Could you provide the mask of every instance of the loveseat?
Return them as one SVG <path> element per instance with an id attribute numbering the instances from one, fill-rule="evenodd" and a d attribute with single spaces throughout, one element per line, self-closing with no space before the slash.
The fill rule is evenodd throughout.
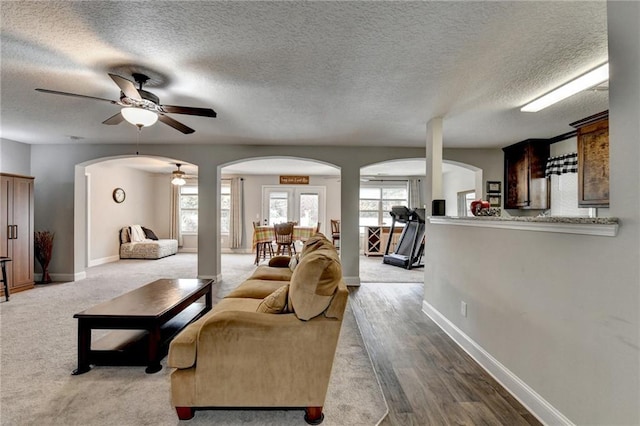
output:
<path id="1" fill-rule="evenodd" d="M 271 259 L 270 266 L 259 266 L 251 276 L 215 305 L 211 311 L 182 330 L 170 343 L 167 366 L 175 368 L 171 375 L 172 402 L 180 419 L 190 419 L 197 408 L 305 408 L 305 421 L 311 424 L 320 424 L 324 417 L 322 413 L 348 295 L 348 290 L 342 279 L 341 265 L 335 247 L 321 234 L 316 234 L 306 242 L 301 253 L 293 258 L 281 256 Z"/>
<path id="2" fill-rule="evenodd" d="M 158 239 L 153 232 L 147 228 L 141 227 L 145 235 L 145 239 L 141 241 L 132 241 L 131 234 L 131 227 L 123 227 L 119 233 L 120 245 L 119 254 L 121 259 L 157 259 L 176 254 L 178 251 L 178 241 L 174 239 Z"/>

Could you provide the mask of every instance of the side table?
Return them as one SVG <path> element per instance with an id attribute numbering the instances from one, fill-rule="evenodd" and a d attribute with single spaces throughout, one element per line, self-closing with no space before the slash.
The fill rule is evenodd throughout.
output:
<path id="1" fill-rule="evenodd" d="M 4 291 L 6 299 L 6 301 L 9 301 L 9 292 L 7 276 L 6 271 L 6 262 L 12 261 L 11 260 L 11 258 L 7 257 L 0 257 L 0 265 L 2 273 L 2 280 L 4 287 Z"/>

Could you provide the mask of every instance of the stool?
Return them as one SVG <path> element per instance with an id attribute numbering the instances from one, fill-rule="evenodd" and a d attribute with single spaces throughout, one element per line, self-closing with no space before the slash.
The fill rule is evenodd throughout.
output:
<path id="1" fill-rule="evenodd" d="M 11 260 L 11 259 L 7 257 L 0 257 L 0 263 L 2 274 L 2 280 L 4 287 L 4 291 L 6 299 L 6 301 L 9 301 L 9 293 L 8 282 L 6 272 L 6 262 L 12 261 Z"/>

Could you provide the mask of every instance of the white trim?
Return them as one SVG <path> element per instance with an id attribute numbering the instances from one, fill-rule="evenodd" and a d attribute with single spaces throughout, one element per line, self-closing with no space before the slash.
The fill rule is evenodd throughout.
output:
<path id="1" fill-rule="evenodd" d="M 196 248 L 179 248 L 178 252 L 181 253 L 197 253 L 198 251 L 198 249 Z"/>
<path id="2" fill-rule="evenodd" d="M 575 425 L 570 420 L 512 372 L 503 365 L 489 353 L 450 321 L 434 307 L 423 299 L 422 311 L 430 318 L 464 350 L 484 369 L 521 403 L 539 420 L 544 424 L 551 425 Z"/>
<path id="3" fill-rule="evenodd" d="M 237 248 L 233 249 L 226 247 L 220 248 L 221 254 L 250 254 L 255 252 L 252 248 Z"/>
<path id="4" fill-rule="evenodd" d="M 110 256 L 92 260 L 90 260 L 88 266 L 91 267 L 100 265 L 117 261 L 120 259 L 119 255 L 112 255 L 114 256 Z"/>
<path id="5" fill-rule="evenodd" d="M 86 278 L 86 272 L 84 271 L 73 274 L 57 273 L 51 273 L 50 275 L 53 282 L 70 282 L 82 280 Z M 41 280 L 42 273 L 35 273 L 34 276 L 36 283 Z"/>
<path id="6" fill-rule="evenodd" d="M 588 223 L 529 221 L 511 220 L 484 218 L 470 219 L 443 217 L 429 217 L 429 223 L 439 225 L 450 225 L 507 229 L 575 234 L 613 237 L 617 235 L 619 225 L 616 223 Z"/>
<path id="7" fill-rule="evenodd" d="M 222 277 L 221 273 L 216 275 L 198 275 L 197 278 L 200 279 L 212 279 L 214 283 L 217 283 L 221 281 Z"/>
<path id="8" fill-rule="evenodd" d="M 359 286 L 361 285 L 361 281 L 359 276 L 355 276 L 357 277 L 343 277 L 343 280 L 347 286 Z"/>

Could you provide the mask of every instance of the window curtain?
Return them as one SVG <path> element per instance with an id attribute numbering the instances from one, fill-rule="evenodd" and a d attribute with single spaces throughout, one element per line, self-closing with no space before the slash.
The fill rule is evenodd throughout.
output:
<path id="1" fill-rule="evenodd" d="M 577 173 L 578 153 L 570 153 L 550 158 L 549 157 L 546 163 L 545 173 L 545 177 L 549 177 L 552 175 L 560 175 L 568 173 Z"/>
<path id="2" fill-rule="evenodd" d="M 230 204 L 231 202 L 230 211 L 230 248 L 234 249 L 242 247 L 243 223 L 243 185 L 244 181 L 243 178 L 232 178 L 230 186 Z"/>
<path id="3" fill-rule="evenodd" d="M 411 209 L 416 208 L 420 208 L 423 206 L 422 193 L 422 188 L 421 179 L 408 179 L 409 189 L 409 198 L 408 202 Z"/>
<path id="4" fill-rule="evenodd" d="M 176 185 L 170 184 L 171 189 L 170 222 L 170 238 L 178 240 L 178 246 L 181 247 L 183 246 L 183 240 L 182 235 L 180 229 L 180 186 Z"/>

